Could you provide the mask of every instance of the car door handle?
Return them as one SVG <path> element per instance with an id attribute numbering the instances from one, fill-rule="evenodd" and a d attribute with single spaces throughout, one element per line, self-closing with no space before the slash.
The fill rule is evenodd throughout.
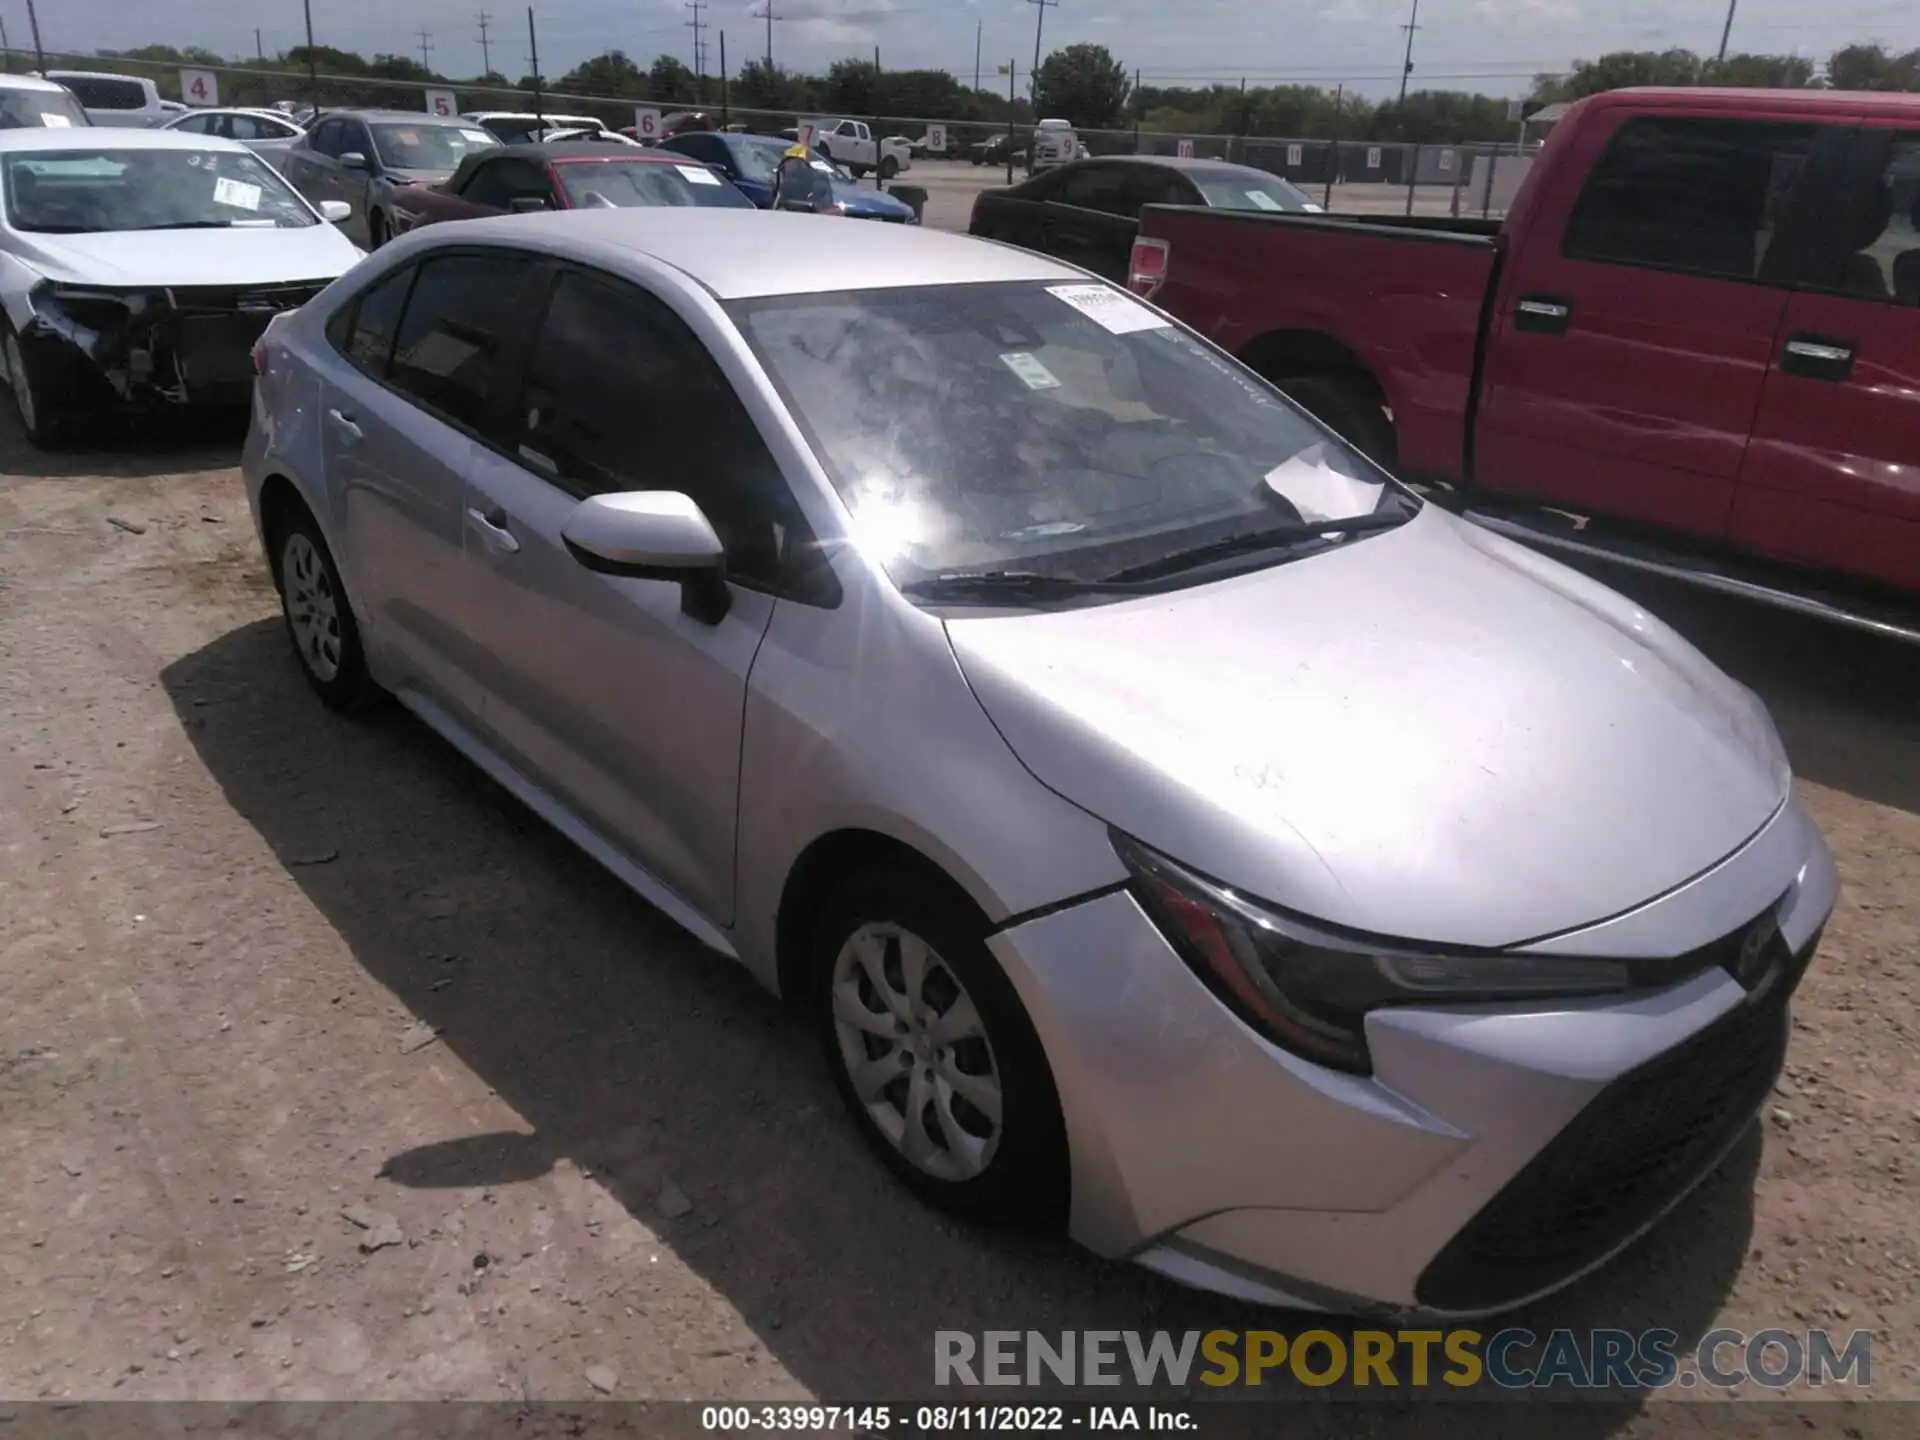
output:
<path id="1" fill-rule="evenodd" d="M 335 408 L 327 411 L 327 418 L 332 425 L 351 441 L 359 441 L 365 434 L 352 417 Z"/>
<path id="2" fill-rule="evenodd" d="M 1797 331 L 1789 336 L 1781 356 L 1780 367 L 1784 372 L 1805 377 L 1833 382 L 1844 381 L 1850 377 L 1855 359 L 1855 342 Z"/>
<path id="3" fill-rule="evenodd" d="M 1544 334 L 1564 334 L 1570 326 L 1572 311 L 1570 303 L 1558 297 L 1542 295 L 1527 295 L 1520 298 L 1516 307 L 1515 328 L 1519 331 Z"/>
<path id="4" fill-rule="evenodd" d="M 466 511 L 469 522 L 477 528 L 483 542 L 498 553 L 509 554 L 518 553 L 521 547 L 517 539 L 508 528 L 505 513 L 497 508 L 489 512 L 483 512 L 476 508 L 470 508 Z"/>

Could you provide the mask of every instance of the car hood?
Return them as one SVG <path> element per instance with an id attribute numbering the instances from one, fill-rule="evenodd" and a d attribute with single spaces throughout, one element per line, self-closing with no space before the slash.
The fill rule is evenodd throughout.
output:
<path id="1" fill-rule="evenodd" d="M 451 179 L 455 171 L 451 169 L 411 169 L 389 168 L 383 172 L 379 178 L 396 187 L 415 184 L 440 185 Z"/>
<path id="2" fill-rule="evenodd" d="M 122 232 L 64 235 L 20 233 L 14 237 L 16 255 L 47 278 L 69 283 L 121 287 L 144 286 L 251 285 L 337 277 L 355 265 L 361 254 L 332 224 L 320 223 L 301 229 L 240 229 Z"/>
<path id="3" fill-rule="evenodd" d="M 1758 832 L 1786 799 L 1791 773 L 1762 704 L 1663 624 L 1585 576 L 1430 508 L 1403 528 L 1269 569 L 1160 596 L 1042 614 L 948 615 L 947 630 L 969 684 L 1013 751 L 1041 782 L 1114 826 L 1225 883 L 1304 915 L 1375 934 L 1457 945 L 1506 947 L 1580 927 L 1636 907 L 1710 868 Z"/>
<path id="4" fill-rule="evenodd" d="M 880 192 L 864 188 L 856 183 L 849 183 L 836 180 L 831 187 L 834 199 L 851 210 L 872 214 L 889 214 L 912 215 L 912 209 L 904 203 Z"/>

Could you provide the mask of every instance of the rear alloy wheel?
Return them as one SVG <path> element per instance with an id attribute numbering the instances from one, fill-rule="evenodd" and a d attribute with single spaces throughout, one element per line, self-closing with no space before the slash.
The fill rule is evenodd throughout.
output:
<path id="1" fill-rule="evenodd" d="M 838 1086 L 867 1139 L 895 1172 L 928 1200 L 951 1210 L 1002 1223 L 1041 1224 L 1059 1218 L 1066 1196 L 1066 1148 L 1059 1104 L 1045 1057 L 1017 995 L 982 940 L 984 926 L 959 897 L 911 868 L 883 867 L 858 875 L 831 901 L 817 936 L 818 1008 L 825 1046 Z"/>
<path id="2" fill-rule="evenodd" d="M 274 575 L 281 594 L 286 630 L 307 680 L 327 705 L 346 711 L 364 709 L 384 695 L 369 675 L 357 624 L 333 558 L 312 517 L 303 512 L 285 526 L 276 540 Z"/>

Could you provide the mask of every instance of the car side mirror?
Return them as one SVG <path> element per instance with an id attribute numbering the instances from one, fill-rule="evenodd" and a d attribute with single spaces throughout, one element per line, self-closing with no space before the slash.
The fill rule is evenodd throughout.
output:
<path id="1" fill-rule="evenodd" d="M 348 202 L 339 200 L 323 200 L 318 207 L 323 220 L 333 223 L 339 223 L 349 220 L 352 214 L 352 207 Z"/>
<path id="2" fill-rule="evenodd" d="M 546 198 L 538 196 L 517 196 L 511 198 L 508 206 L 510 213 L 520 214 L 545 212 L 553 208 Z"/>
<path id="3" fill-rule="evenodd" d="M 561 525 L 561 537 L 572 557 L 588 570 L 631 579 L 677 581 L 682 588 L 682 612 L 703 623 L 717 626 L 730 610 L 731 598 L 725 582 L 725 548 L 694 499 L 678 491 L 641 491 L 592 496 L 579 504 Z"/>
<path id="4" fill-rule="evenodd" d="M 363 170 L 370 169 L 366 155 L 357 151 L 349 151 L 340 155 L 339 162 L 342 168 L 354 170 Z"/>

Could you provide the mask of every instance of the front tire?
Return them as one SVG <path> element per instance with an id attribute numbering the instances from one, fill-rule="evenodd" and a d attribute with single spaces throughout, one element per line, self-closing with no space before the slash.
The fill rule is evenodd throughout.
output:
<path id="1" fill-rule="evenodd" d="M 985 945 L 986 922 L 963 896 L 919 869 L 885 864 L 857 874 L 830 900 L 816 933 L 814 1009 L 828 1063 L 858 1127 L 885 1163 L 919 1195 L 944 1209 L 986 1221 L 1028 1227 L 1054 1224 L 1065 1212 L 1068 1189 L 1067 1143 L 1058 1098 L 1042 1046 L 1012 985 Z"/>
<path id="2" fill-rule="evenodd" d="M 65 417 L 52 397 L 43 367 L 21 346 L 17 332 L 10 324 L 4 327 L 0 341 L 0 365 L 4 365 L 6 381 L 22 431 L 30 443 L 39 449 L 52 449 L 61 437 Z"/>
<path id="3" fill-rule="evenodd" d="M 307 681 L 327 706 L 345 712 L 362 711 L 378 703 L 385 694 L 371 678 L 356 620 L 336 564 L 313 516 L 302 510 L 277 528 L 272 540 L 273 576 L 282 600 L 283 617 L 290 642 Z"/>

